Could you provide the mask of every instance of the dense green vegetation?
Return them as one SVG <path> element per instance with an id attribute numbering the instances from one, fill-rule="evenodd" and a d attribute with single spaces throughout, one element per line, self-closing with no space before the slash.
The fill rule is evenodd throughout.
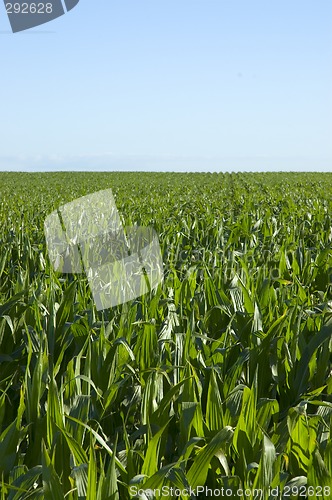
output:
<path id="1" fill-rule="evenodd" d="M 332 373 L 331 369 L 332 299 L 332 174 L 297 173 L 185 174 L 135 173 L 0 173 L 0 499 L 125 499 L 133 497 L 134 488 L 158 489 L 165 485 L 183 490 L 205 485 L 213 489 L 227 488 L 235 493 L 232 498 L 256 498 L 237 494 L 239 489 L 263 488 L 263 498 L 298 498 L 301 490 L 310 498 L 331 498 L 332 476 Z M 156 292 L 112 309 L 96 312 L 85 277 L 54 273 L 46 256 L 43 224 L 46 216 L 60 205 L 91 192 L 111 187 L 125 224 L 152 225 L 159 235 L 164 260 L 165 280 Z M 268 489 L 278 487 L 278 492 L 269 494 Z"/>

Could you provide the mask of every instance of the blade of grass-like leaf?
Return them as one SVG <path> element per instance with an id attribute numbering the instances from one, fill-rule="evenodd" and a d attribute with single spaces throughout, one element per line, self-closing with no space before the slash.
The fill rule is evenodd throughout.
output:
<path id="1" fill-rule="evenodd" d="M 221 449 L 225 443 L 227 443 L 231 441 L 233 437 L 233 430 L 229 425 L 216 434 L 207 445 L 202 448 L 195 458 L 194 461 L 187 474 L 187 478 L 189 483 L 192 488 L 196 488 L 198 486 L 204 486 L 208 472 L 209 467 L 211 460 L 215 453 Z"/>
<path id="2" fill-rule="evenodd" d="M 64 437 L 72 454 L 75 461 L 75 465 L 78 466 L 88 463 L 88 458 L 86 453 L 82 447 L 80 443 L 77 442 L 66 430 L 61 427 L 57 425 L 57 427 Z"/>
<path id="3" fill-rule="evenodd" d="M 43 492 L 45 500 L 64 500 L 64 495 L 59 478 L 55 471 L 54 467 L 49 456 L 44 442 L 42 448 L 42 470 L 43 488 Z"/>
<path id="4" fill-rule="evenodd" d="M 87 494 L 86 500 L 97 500 L 97 467 L 94 446 L 94 441 L 91 435 L 90 439 L 89 460 L 88 471 Z"/>
<path id="5" fill-rule="evenodd" d="M 91 427 L 75 418 L 68 415 L 65 415 L 67 419 L 71 420 L 82 426 L 86 429 L 93 434 L 96 439 L 101 445 L 107 451 L 111 457 L 113 456 L 113 452 L 102 437 Z M 126 474 L 126 470 L 120 460 L 116 457 L 115 458 L 115 462 L 118 468 L 125 474 Z"/>
<path id="6" fill-rule="evenodd" d="M 142 467 L 141 474 L 146 475 L 150 477 L 158 470 L 159 458 L 159 451 L 160 441 L 164 433 L 170 422 L 169 421 L 151 438 L 145 456 L 144 462 Z"/>

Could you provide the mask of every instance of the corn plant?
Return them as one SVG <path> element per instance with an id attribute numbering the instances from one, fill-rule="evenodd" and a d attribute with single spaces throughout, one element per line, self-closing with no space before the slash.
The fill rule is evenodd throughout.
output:
<path id="1" fill-rule="evenodd" d="M 332 372 L 331 368 L 332 326 L 332 173 L 295 173 L 183 174 L 167 173 L 8 173 L 0 173 L 0 498 L 12 500 L 40 498 L 78 500 L 120 500 L 149 497 L 149 490 L 155 491 L 153 498 L 171 498 L 162 492 L 173 488 L 181 499 L 204 498 L 201 487 L 231 490 L 233 498 L 257 498 L 259 488 L 266 499 L 297 498 L 301 487 L 309 499 L 332 497 Z M 104 188 L 111 188 L 125 224 L 152 226 L 158 234 L 164 260 L 164 282 L 153 292 L 108 310 L 96 311 L 85 275 L 59 274 L 52 269 L 46 250 L 43 226 L 46 216 L 62 204 Z M 250 489 L 252 497 L 237 492 Z"/>

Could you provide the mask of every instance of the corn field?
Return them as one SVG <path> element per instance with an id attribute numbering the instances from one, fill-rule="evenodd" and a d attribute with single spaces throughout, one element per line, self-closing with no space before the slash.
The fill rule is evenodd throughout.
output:
<path id="1" fill-rule="evenodd" d="M 241 499 L 332 498 L 332 356 L 332 173 L 80 173 L 4 173 L 0 175 L 0 499 L 93 500 L 114 500 L 164 498 L 214 498 L 218 496 Z M 97 312 L 85 275 L 55 273 L 48 259 L 43 229 L 46 216 L 62 204 L 105 188 L 111 188 L 125 225 L 152 226 L 158 235 L 164 264 L 164 281 L 155 291 L 111 309 Z"/>

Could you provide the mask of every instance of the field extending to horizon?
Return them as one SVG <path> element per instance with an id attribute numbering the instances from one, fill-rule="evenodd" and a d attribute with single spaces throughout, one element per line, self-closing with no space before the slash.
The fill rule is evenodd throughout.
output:
<path id="1" fill-rule="evenodd" d="M 125 500 L 131 498 L 210 498 L 202 486 L 213 489 L 213 496 L 244 499 L 332 498 L 332 173 L 94 173 L 90 172 L 28 173 L 0 172 L 0 499 Z M 151 226 L 157 232 L 163 256 L 164 282 L 153 292 L 111 309 L 97 312 L 85 275 L 55 273 L 48 259 L 43 228 L 46 216 L 58 207 L 87 194 L 110 187 L 125 225 Z"/>

